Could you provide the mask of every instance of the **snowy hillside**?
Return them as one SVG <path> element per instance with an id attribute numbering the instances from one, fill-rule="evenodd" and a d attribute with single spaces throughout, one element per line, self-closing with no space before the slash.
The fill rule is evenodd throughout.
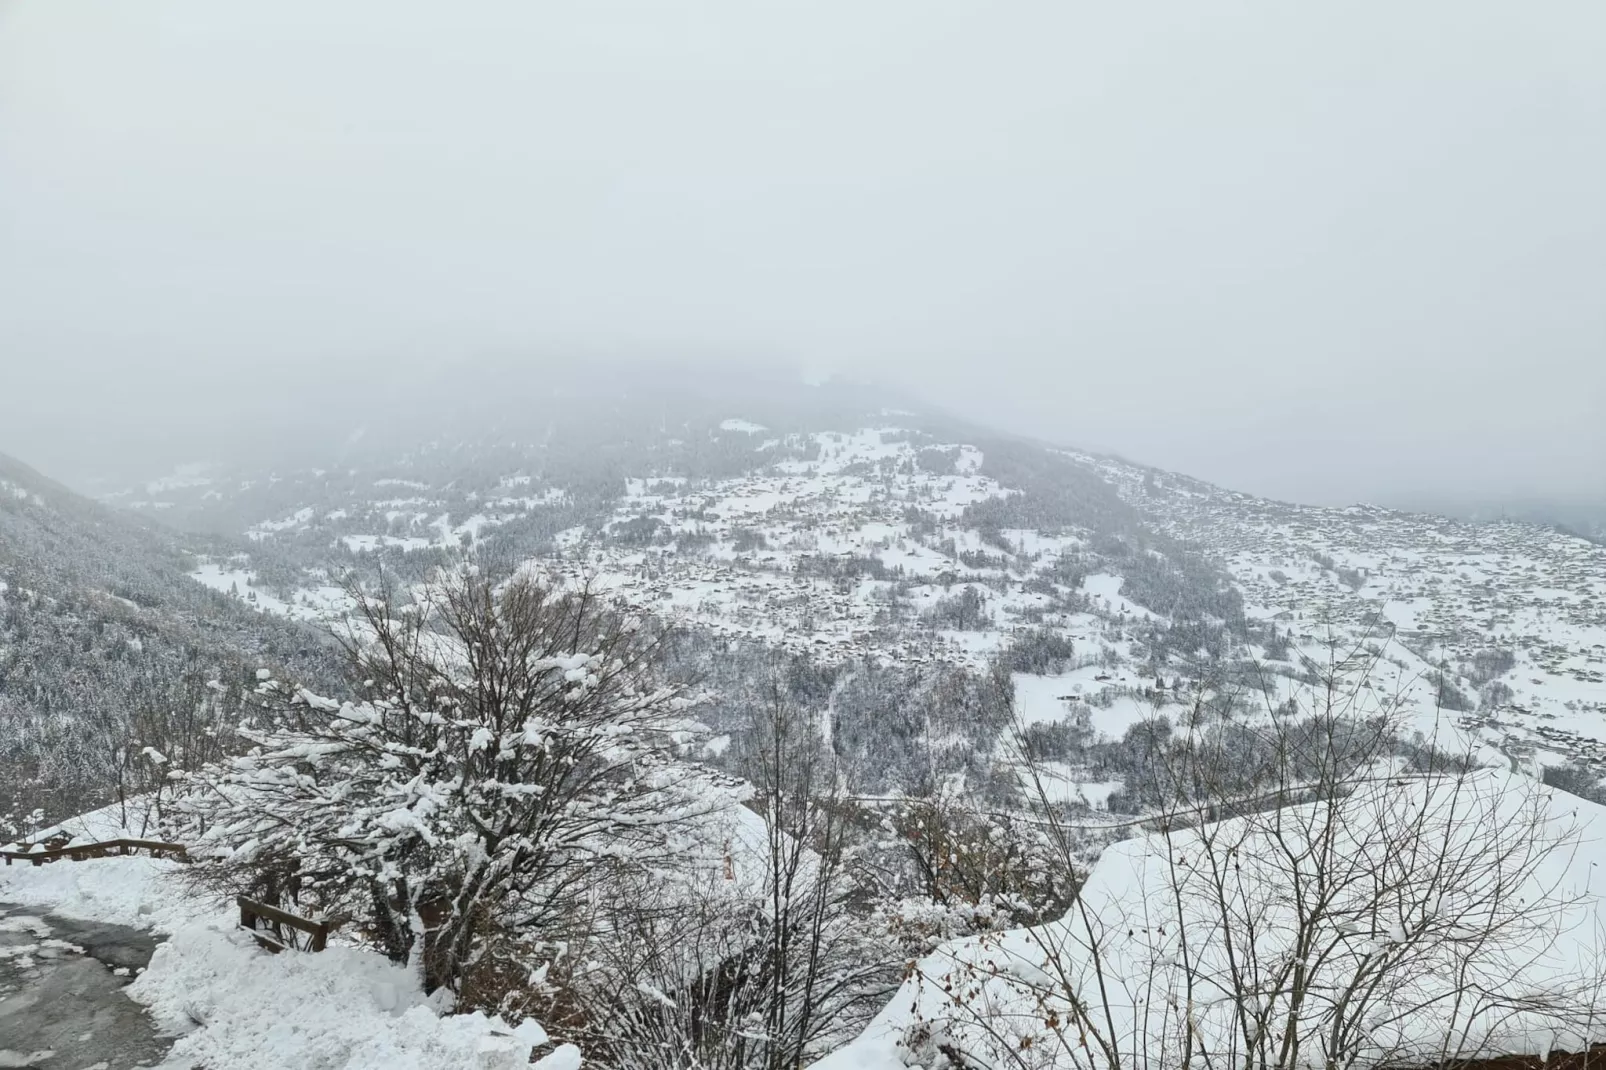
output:
<path id="1" fill-rule="evenodd" d="M 1525 524 L 1476 525 L 1367 507 L 1320 509 L 1277 503 L 1104 457 L 1028 444 L 901 411 L 864 413 L 840 430 L 784 430 L 807 420 L 735 411 L 628 439 L 603 467 L 585 464 L 560 436 L 535 445 L 437 442 L 368 468 L 174 477 L 149 483 L 132 505 L 189 515 L 208 528 L 234 515 L 236 551 L 197 564 L 194 578 L 264 610 L 307 620 L 337 619 L 347 605 L 332 577 L 350 568 L 418 574 L 462 547 L 554 561 L 570 574 L 594 576 L 636 606 L 731 641 L 761 643 L 818 661 L 981 666 L 1027 637 L 1068 639 L 1070 653 L 1015 665 L 1017 709 L 1029 723 L 1081 717 L 1113 739 L 1141 720 L 1197 701 L 1190 684 L 1231 674 L 1263 706 L 1310 682 L 1313 667 L 1343 665 L 1363 672 L 1368 687 L 1434 737 L 1453 726 L 1517 761 L 1606 761 L 1599 723 L 1606 710 L 1606 548 Z M 238 516 L 270 484 L 274 506 Z"/>
<path id="2" fill-rule="evenodd" d="M 1440 1065 L 1454 1059 L 1583 1050 L 1599 1035 L 1592 1014 L 1606 995 L 1606 903 L 1597 880 L 1606 839 L 1606 810 L 1500 770 L 1484 770 L 1467 777 L 1384 778 L 1344 799 L 1200 828 L 1139 836 L 1107 850 L 1094 869 L 1075 908 L 1050 924 L 952 943 L 913 967 L 901 991 L 858 1040 L 816 1064 L 816 1070 L 892 1070 L 970 1066 L 1033 1068 L 1171 1067 L 1197 1065 L 1212 1056 L 1236 1065 L 1283 1052 L 1284 1066 Z"/>
<path id="3" fill-rule="evenodd" d="M 104 742 L 105 731 L 142 716 L 158 720 L 192 711 L 206 695 L 224 696 L 262 663 L 292 666 L 307 677 L 320 677 L 326 670 L 325 639 L 317 631 L 250 611 L 247 604 L 206 590 L 186 574 L 198 565 L 187 549 L 190 540 L 147 520 L 89 501 L 0 454 L 0 768 L 0 835 L 21 814 L 39 808 L 52 820 L 105 800 L 127 779 L 129 758 Z"/>
<path id="4" fill-rule="evenodd" d="M 1342 509 L 1307 507 L 1262 499 L 1106 458 L 1075 454 L 1076 460 L 1096 469 L 1159 528 L 1202 549 L 1230 570 L 1250 618 L 1274 622 L 1305 647 L 1329 634 L 1387 643 L 1412 669 L 1392 678 L 1436 698 L 1431 672 L 1442 671 L 1456 691 L 1443 694 L 1445 711 L 1469 731 L 1517 756 L 1533 754 L 1545 763 L 1568 757 L 1606 763 L 1606 546 L 1524 523 L 1468 523 L 1365 506 Z"/>

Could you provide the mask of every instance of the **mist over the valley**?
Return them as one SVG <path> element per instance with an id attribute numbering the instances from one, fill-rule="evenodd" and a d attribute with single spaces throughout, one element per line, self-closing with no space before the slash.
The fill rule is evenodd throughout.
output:
<path id="1" fill-rule="evenodd" d="M 1256 493 L 1323 504 L 1599 501 L 1606 428 L 1606 156 L 1599 6 L 1564 0 L 1544 19 L 1492 2 L 1358 11 L 1275 7 L 1108 9 L 1034 3 L 1000 14 L 968 4 L 783 5 L 610 3 L 563 9 L 476 2 L 454 18 L 425 3 L 9 2 L 0 7 L 0 351 L 8 409 L 0 446 L 75 484 L 235 451 L 288 448 L 397 405 L 551 404 L 542 383 L 593 367 L 598 384 L 631 379 L 608 365 L 729 366 L 876 383 L 1001 430 L 1122 455 Z"/>

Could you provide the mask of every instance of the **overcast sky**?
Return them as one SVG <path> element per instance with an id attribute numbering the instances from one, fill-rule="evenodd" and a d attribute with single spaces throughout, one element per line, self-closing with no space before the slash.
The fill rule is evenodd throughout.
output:
<path id="1" fill-rule="evenodd" d="M 72 476 L 145 440 L 186 442 L 283 410 L 297 388 L 359 393 L 377 378 L 496 352 L 718 353 L 896 382 L 966 415 L 1035 436 L 1104 448 L 1248 490 L 1314 501 L 1378 500 L 1407 493 L 1606 493 L 1606 7 L 1599 0 L 1086 4 L 1069 0 L 570 0 L 373 0 L 0 0 L 0 449 Z"/>

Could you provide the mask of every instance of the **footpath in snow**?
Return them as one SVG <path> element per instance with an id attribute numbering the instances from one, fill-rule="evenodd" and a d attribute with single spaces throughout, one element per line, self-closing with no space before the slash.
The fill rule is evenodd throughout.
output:
<path id="1" fill-rule="evenodd" d="M 78 921 L 0 903 L 0 1067 L 95 1067 L 110 1070 L 149 1066 L 160 1060 L 171 1045 L 171 1039 L 159 1036 L 149 1016 L 123 992 L 131 973 L 146 966 L 155 944 L 149 933 L 121 926 Z"/>
<path id="2" fill-rule="evenodd" d="M 132 856 L 0 867 L 0 903 L 8 904 L 0 924 L 0 955 L 28 956 L 31 970 L 40 957 L 72 957 L 75 971 L 95 971 L 98 1000 L 86 1006 L 81 1032 L 93 1032 L 126 1011 L 120 1000 L 144 1011 L 161 1042 L 143 1054 L 155 1058 L 170 1040 L 163 1070 L 408 1070 L 510 1070 L 533 1065 L 538 1070 L 577 1070 L 582 1060 L 572 1045 L 552 1048 L 544 1031 L 533 1021 L 513 1027 L 482 1014 L 442 1015 L 409 971 L 366 949 L 334 945 L 324 952 L 269 954 L 238 928 L 236 912 L 186 893 L 177 862 Z M 159 940 L 146 968 L 128 983 L 112 967 L 77 951 L 70 923 L 53 928 L 48 915 L 148 932 Z M 0 1066 L 65 1066 L 44 1043 L 18 1045 L 8 1040 Z M 84 839 L 118 835 L 101 812 L 64 826 Z M 37 1001 L 21 1000 L 19 991 L 0 998 L 0 1017 L 39 1015 Z M 105 1059 L 99 1070 L 120 1070 L 122 1064 Z M 97 1063 L 72 1064 L 70 1070 L 83 1070 Z M 530 1064 L 532 1051 L 546 1053 Z"/>

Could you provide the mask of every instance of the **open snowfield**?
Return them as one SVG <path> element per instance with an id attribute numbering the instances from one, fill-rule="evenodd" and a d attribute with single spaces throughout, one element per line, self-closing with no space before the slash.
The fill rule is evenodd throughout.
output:
<path id="1" fill-rule="evenodd" d="M 256 574 L 240 563 L 207 561 L 200 564 L 189 576 L 205 586 L 239 599 L 261 612 L 275 614 L 309 622 L 324 622 L 338 619 L 351 609 L 351 601 L 340 587 L 328 584 L 312 585 L 296 590 L 293 601 L 286 601 L 255 585 Z"/>

